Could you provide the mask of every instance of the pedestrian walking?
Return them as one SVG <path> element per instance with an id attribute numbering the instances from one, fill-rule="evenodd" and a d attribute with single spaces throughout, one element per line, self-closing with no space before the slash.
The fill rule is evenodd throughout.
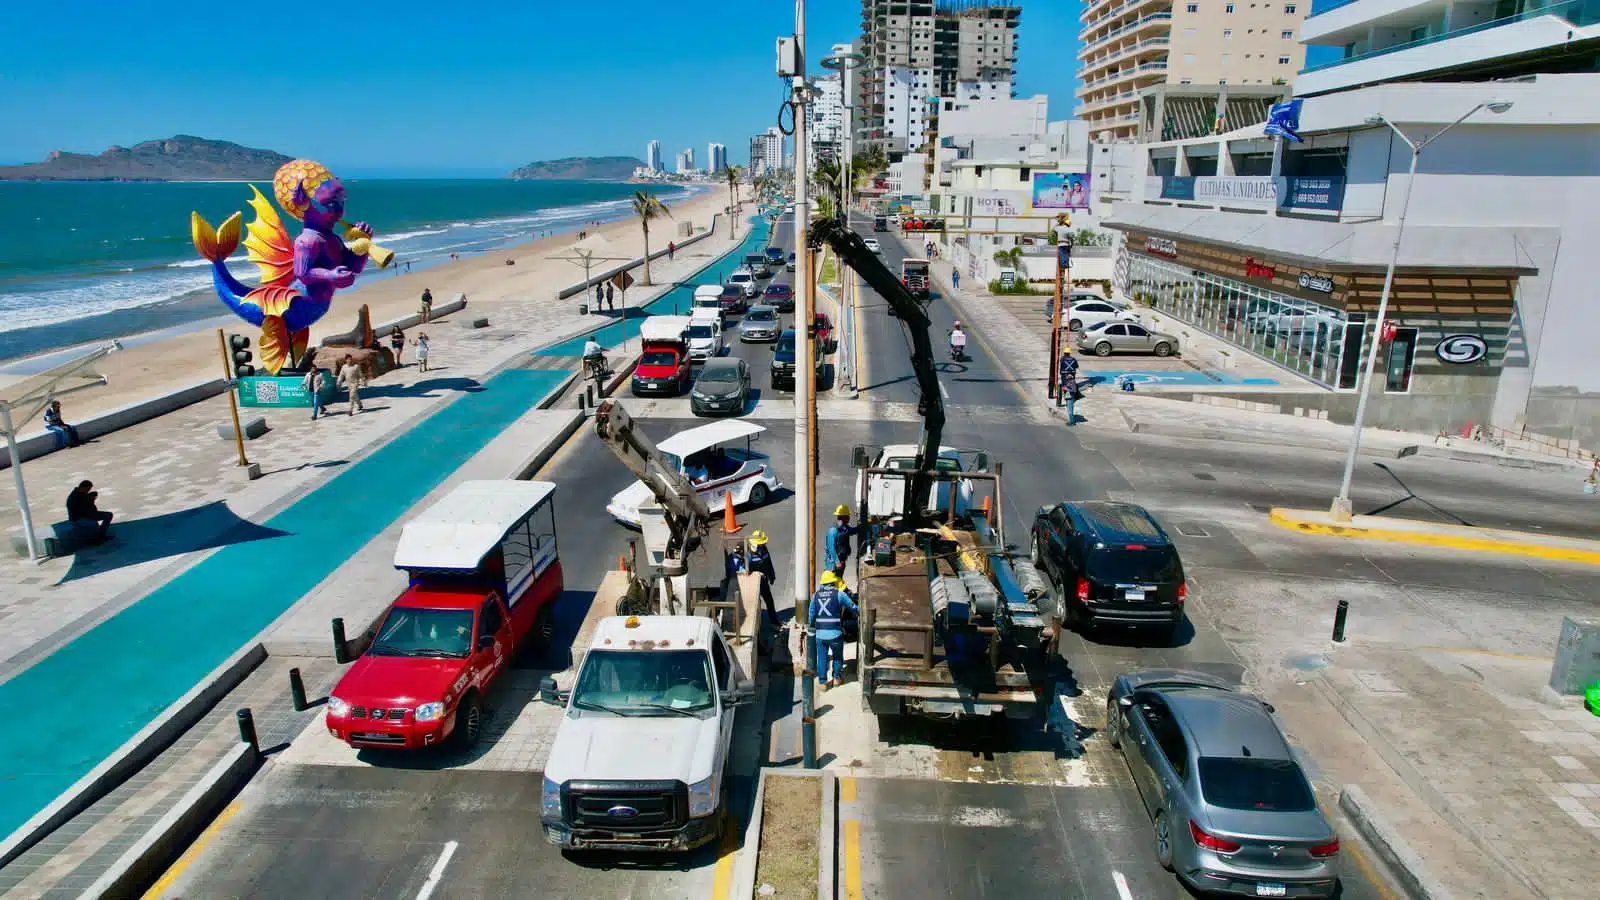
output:
<path id="1" fill-rule="evenodd" d="M 303 386 L 311 397 L 312 409 L 312 420 L 315 421 L 325 413 L 323 399 L 323 393 L 326 387 L 326 376 L 322 370 L 313 365 L 308 371 L 303 381 Z"/>
<path id="2" fill-rule="evenodd" d="M 415 348 L 415 355 L 420 372 L 425 372 L 429 371 L 429 340 L 428 335 L 424 332 L 419 332 L 417 337 L 414 342 Z"/>
<path id="3" fill-rule="evenodd" d="M 349 407 L 347 415 L 352 416 L 359 411 L 364 411 L 360 396 L 360 389 L 364 374 L 352 355 L 347 354 L 344 358 L 336 381 L 347 390 L 349 397 Z"/>
<path id="4" fill-rule="evenodd" d="M 605 301 L 604 284 L 598 281 L 595 285 L 595 311 L 597 313 L 605 309 Z"/>
<path id="5" fill-rule="evenodd" d="M 952 269 L 951 277 L 952 279 L 952 288 L 959 291 L 960 281 L 960 274 L 959 269 Z"/>
<path id="6" fill-rule="evenodd" d="M 667 247 L 668 253 L 669 261 L 674 260 L 676 248 L 675 242 L 669 240 L 668 249 Z"/>
<path id="7" fill-rule="evenodd" d="M 857 607 L 838 575 L 830 571 L 822 575 L 821 584 L 811 599 L 809 614 L 810 627 L 815 645 L 816 675 L 821 678 L 823 691 L 837 686 L 843 677 L 844 651 L 843 613 L 847 611 L 854 615 L 858 613 Z"/>
<path id="8" fill-rule="evenodd" d="M 605 298 L 608 311 L 615 311 L 615 287 L 611 282 L 607 282 L 605 289 Z"/>
<path id="9" fill-rule="evenodd" d="M 80 446 L 82 442 L 76 427 L 64 421 L 59 400 L 53 400 L 46 409 L 43 416 L 45 427 L 57 437 L 58 449 Z"/>
<path id="10" fill-rule="evenodd" d="M 395 326 L 390 335 L 390 343 L 395 365 L 398 367 L 402 364 L 402 357 L 403 349 L 406 343 L 406 339 L 403 331 L 399 326 Z"/>
<path id="11" fill-rule="evenodd" d="M 779 622 L 771 585 L 776 581 L 775 568 L 767 545 L 769 540 L 765 532 L 758 530 L 752 533 L 750 540 L 751 549 L 748 559 L 748 571 L 760 576 L 760 589 L 761 599 L 771 625 L 776 628 Z"/>
<path id="12" fill-rule="evenodd" d="M 851 554 L 851 540 L 854 530 L 850 523 L 850 508 L 842 503 L 835 510 L 835 523 L 826 533 L 826 568 L 836 576 L 842 579 L 846 564 Z"/>
<path id="13" fill-rule="evenodd" d="M 421 322 L 425 324 L 431 322 L 431 310 L 433 299 L 430 289 L 425 288 L 421 296 L 420 309 L 420 316 Z"/>
<path id="14" fill-rule="evenodd" d="M 99 544 L 109 539 L 109 527 L 114 517 L 111 512 L 98 509 L 96 500 L 98 492 L 94 491 L 92 482 L 84 479 L 70 492 L 66 502 L 68 521 L 81 538 Z"/>
<path id="15" fill-rule="evenodd" d="M 1072 354 L 1070 346 L 1064 346 L 1062 352 L 1059 365 L 1059 373 L 1056 401 L 1056 406 L 1066 405 L 1068 412 L 1068 425 L 1075 425 L 1075 402 L 1082 397 L 1076 378 L 1080 365 Z"/>

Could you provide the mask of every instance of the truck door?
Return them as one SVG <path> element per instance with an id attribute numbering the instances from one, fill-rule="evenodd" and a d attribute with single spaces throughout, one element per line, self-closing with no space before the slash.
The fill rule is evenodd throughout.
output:
<path id="1" fill-rule="evenodd" d="M 482 690 L 491 682 L 508 660 L 512 643 L 508 617 L 499 598 L 492 595 L 483 605 L 479 611 L 474 653 L 472 663 L 471 682 Z"/>
<path id="2" fill-rule="evenodd" d="M 718 757 L 716 769 L 719 773 L 723 771 L 727 762 L 726 757 L 730 749 L 733 724 L 737 709 L 726 704 L 725 699 L 734 687 L 736 677 L 734 663 L 725 643 L 724 637 L 719 633 L 713 642 L 711 650 L 720 714 L 719 731 L 720 735 Z"/>

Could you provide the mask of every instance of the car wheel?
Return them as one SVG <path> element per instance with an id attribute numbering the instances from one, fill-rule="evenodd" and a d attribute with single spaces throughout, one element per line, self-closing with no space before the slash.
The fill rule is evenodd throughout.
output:
<path id="1" fill-rule="evenodd" d="M 1156 344 L 1153 350 L 1155 356 L 1160 357 L 1166 357 L 1172 355 L 1172 348 L 1170 344 L 1166 342 L 1161 342 Z"/>
<path id="2" fill-rule="evenodd" d="M 1077 332 L 1082 330 L 1083 324 L 1079 319 L 1074 318 L 1069 320 L 1068 327 L 1069 331 Z"/>
<path id="3" fill-rule="evenodd" d="M 1113 347 L 1111 343 L 1102 341 L 1095 346 L 1095 352 L 1097 356 L 1104 357 L 1109 357 L 1113 351 Z"/>
<path id="4" fill-rule="evenodd" d="M 1106 733 L 1108 743 L 1114 748 L 1120 748 L 1122 737 L 1121 731 L 1122 727 L 1122 721 L 1120 713 L 1114 700 L 1107 702 L 1106 715 L 1107 720 Z"/>
<path id="5" fill-rule="evenodd" d="M 461 750 L 470 749 L 476 746 L 481 737 L 484 717 L 484 711 L 478 694 L 474 691 L 469 693 L 462 701 L 456 713 L 455 737 Z"/>
<path id="6" fill-rule="evenodd" d="M 1173 847 L 1170 823 L 1164 810 L 1158 813 L 1154 822 L 1157 862 L 1167 871 L 1173 871 Z"/>
<path id="7" fill-rule="evenodd" d="M 1032 562 L 1036 568 L 1044 570 L 1044 560 L 1038 535 L 1035 531 L 1031 538 L 1031 545 L 1030 550 Z"/>
<path id="8" fill-rule="evenodd" d="M 767 486 L 763 482 L 758 482 L 752 486 L 749 494 L 747 505 L 754 507 L 758 507 L 764 505 L 768 499 L 769 493 Z"/>

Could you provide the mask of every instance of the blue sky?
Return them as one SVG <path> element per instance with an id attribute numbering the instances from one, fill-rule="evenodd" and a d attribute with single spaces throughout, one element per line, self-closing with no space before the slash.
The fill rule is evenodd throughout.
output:
<path id="1" fill-rule="evenodd" d="M 0 163 L 36 162 L 53 149 L 98 153 L 109 146 L 187 133 L 318 159 L 340 171 L 355 174 L 499 174 L 531 160 L 578 155 L 643 155 L 646 140 L 660 138 L 666 157 L 691 145 L 702 158 L 708 141 L 725 143 L 734 162 L 747 158 L 749 136 L 774 123 L 783 88 L 774 74 L 774 36 L 793 31 L 793 6 L 785 0 L 756 0 L 719 15 L 713 5 L 636 0 L 484 5 L 400 0 L 370 4 L 198 3 L 187 0 L 57 0 L 24 4 L 6 13 L 7 41 L 0 68 Z M 1024 0 L 1018 94 L 1050 94 L 1054 120 L 1072 114 L 1078 3 L 1067 0 Z M 860 0 L 810 0 L 808 31 L 813 53 L 859 33 Z M 333 15 L 350 11 L 342 25 Z"/>

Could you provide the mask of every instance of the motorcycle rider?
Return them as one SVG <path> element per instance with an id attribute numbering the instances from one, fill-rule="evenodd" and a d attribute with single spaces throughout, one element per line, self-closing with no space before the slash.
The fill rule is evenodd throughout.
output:
<path id="1" fill-rule="evenodd" d="M 949 344 L 950 353 L 953 358 L 958 360 L 964 356 L 964 350 L 966 343 L 966 337 L 959 320 L 955 320 L 952 328 L 947 334 L 947 340 Z"/>

